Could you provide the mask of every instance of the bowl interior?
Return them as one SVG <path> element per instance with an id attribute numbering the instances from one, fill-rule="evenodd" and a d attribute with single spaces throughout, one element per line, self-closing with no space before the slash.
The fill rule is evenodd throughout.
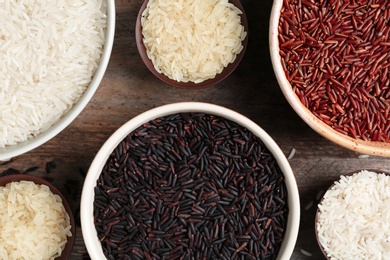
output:
<path id="1" fill-rule="evenodd" d="M 325 249 L 320 242 L 318 234 L 317 226 L 319 211 L 318 205 L 317 208 L 315 216 L 314 227 L 316 239 L 318 245 L 320 249 L 324 256 L 328 259 L 330 259 L 327 255 L 327 253 Z M 364 169 L 371 172 L 379 173 L 383 173 L 387 175 L 390 175 L 390 173 L 388 172 L 375 169 Z M 342 175 L 344 176 L 351 176 L 362 171 L 363 170 L 357 170 L 352 172 L 344 174 Z M 327 191 L 331 189 L 335 184 L 335 182 L 333 182 L 329 187 L 327 190 Z M 318 204 L 320 204 L 323 202 L 324 198 L 325 192 Z"/>
<path id="2" fill-rule="evenodd" d="M 84 183 L 81 200 L 81 221 L 84 240 L 88 251 L 92 258 L 100 259 L 105 258 L 102 249 L 94 224 L 93 210 L 94 196 L 94 189 L 103 167 L 108 159 L 109 155 L 122 140 L 126 136 L 142 124 L 159 117 L 182 112 L 201 112 L 223 117 L 227 119 L 235 122 L 245 127 L 261 139 L 265 145 L 273 155 L 277 161 L 279 166 L 285 177 L 285 182 L 288 194 L 289 215 L 288 216 L 286 233 L 279 252 L 278 259 L 288 259 L 292 254 L 297 238 L 299 225 L 300 213 L 299 193 L 293 172 L 286 158 L 283 153 L 277 145 L 267 133 L 252 121 L 236 112 L 226 108 L 206 103 L 188 102 L 167 105 L 152 109 L 137 116 L 118 129 L 104 144 L 94 159 L 91 165 Z"/>
<path id="3" fill-rule="evenodd" d="M 283 4 L 283 0 L 274 0 L 270 19 L 269 38 L 270 52 L 273 68 L 280 87 L 284 95 L 289 103 L 295 111 L 311 128 L 324 137 L 333 142 L 348 149 L 366 154 L 390 157 L 390 143 L 380 142 L 366 141 L 358 139 L 354 139 L 346 135 L 339 133 L 319 119 L 304 106 L 293 90 L 290 83 L 287 78 L 283 69 L 279 53 L 278 26 L 279 26 L 280 12 Z"/>
<path id="4" fill-rule="evenodd" d="M 148 69 L 158 78 L 164 82 L 170 85 L 181 88 L 190 89 L 196 89 L 208 87 L 216 84 L 220 82 L 230 75 L 235 69 L 238 65 L 242 59 L 245 53 L 248 41 L 248 34 L 243 41 L 243 50 L 237 55 L 235 61 L 224 68 L 222 72 L 216 75 L 215 78 L 209 79 L 199 83 L 189 82 L 180 82 L 171 79 L 163 74 L 158 72 L 154 67 L 152 61 L 148 58 L 145 46 L 143 42 L 141 19 L 143 11 L 145 10 L 149 1 L 145 0 L 142 5 L 139 11 L 136 22 L 135 31 L 135 35 L 138 51 L 143 61 Z M 248 23 L 244 8 L 239 0 L 228 0 L 242 11 L 241 22 L 244 27 L 246 32 L 248 33 L 248 29 Z"/>
<path id="5" fill-rule="evenodd" d="M 27 174 L 15 174 L 11 175 L 8 175 L 0 177 L 0 186 L 5 186 L 7 183 L 25 181 L 31 181 L 37 184 L 44 185 L 48 186 L 52 193 L 60 196 L 65 209 L 68 214 L 70 219 L 72 237 L 68 237 L 68 240 L 62 253 L 60 257 L 56 258 L 58 260 L 65 260 L 69 259 L 69 257 L 72 251 L 75 240 L 76 234 L 76 230 L 74 217 L 71 208 L 63 194 L 52 184 L 39 177 L 33 175 Z"/>
<path id="6" fill-rule="evenodd" d="M 115 28 L 115 4 L 114 0 L 107 0 L 107 20 L 106 37 L 102 54 L 98 67 L 88 87 L 78 101 L 74 105 L 70 111 L 57 122 L 45 131 L 36 136 L 25 141 L 14 145 L 10 145 L 0 149 L 0 161 L 6 161 L 14 157 L 27 152 L 43 144 L 53 138 L 63 130 L 81 113 L 96 91 L 105 73 L 111 54 L 113 44 Z"/>

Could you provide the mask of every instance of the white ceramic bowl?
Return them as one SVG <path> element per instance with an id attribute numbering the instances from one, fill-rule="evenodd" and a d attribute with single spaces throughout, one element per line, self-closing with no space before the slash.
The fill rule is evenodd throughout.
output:
<path id="1" fill-rule="evenodd" d="M 95 157 L 90 167 L 84 183 L 81 200 L 81 221 L 83 237 L 89 254 L 92 259 L 106 259 L 103 253 L 102 247 L 97 234 L 94 223 L 93 210 L 94 196 L 95 198 L 94 190 L 96 183 L 109 156 L 121 141 L 130 133 L 138 127 L 143 124 L 159 117 L 182 112 L 200 112 L 220 116 L 235 122 L 246 128 L 260 138 L 275 158 L 285 177 L 285 183 L 287 188 L 289 212 L 286 233 L 277 259 L 289 259 L 293 251 L 296 241 L 298 233 L 300 217 L 300 206 L 298 189 L 293 172 L 286 158 L 280 148 L 266 132 L 251 120 L 236 112 L 226 108 L 215 105 L 205 103 L 189 102 L 182 102 L 163 106 L 152 109 L 137 116 L 118 129 L 104 144 Z"/>
<path id="2" fill-rule="evenodd" d="M 336 243 L 328 243 L 326 248 L 321 242 L 319 236 L 318 220 L 321 218 L 323 222 L 325 217 L 320 217 L 321 211 L 318 205 L 327 205 L 329 211 L 329 200 L 337 198 L 340 200 L 342 199 L 334 194 L 337 190 L 340 194 L 344 194 L 348 188 L 348 187 L 344 187 L 339 183 L 350 183 L 350 181 L 341 180 L 341 176 L 348 178 L 356 174 L 360 174 L 359 177 L 363 171 L 366 171 L 380 175 L 384 174 L 390 176 L 390 172 L 374 169 L 361 169 L 363 170 L 358 170 L 348 173 L 340 175 L 340 178 L 332 183 L 323 195 L 318 204 L 315 216 L 315 234 L 318 245 L 326 259 L 333 259 L 337 258 L 335 255 L 329 256 L 327 251 L 340 252 L 334 246 L 338 247 Z M 362 227 L 358 227 L 356 232 L 354 222 L 348 221 L 349 224 L 347 224 L 343 233 L 353 229 L 357 237 L 362 236 L 360 241 L 366 241 L 365 235 L 361 233 Z M 362 181 L 358 184 L 360 193 L 371 194 L 371 192 L 365 189 L 370 189 L 375 187 L 370 180 L 370 184 L 367 184 L 367 177 L 360 177 L 366 181 Z M 328 235 L 338 233 L 335 229 L 337 225 L 326 223 L 324 227 L 320 228 L 323 230 L 330 231 Z M 349 201 L 355 201 L 359 200 L 359 194 L 352 192 L 350 187 L 347 191 L 350 195 L 350 200 L 345 199 L 345 204 L 349 204 Z M 383 213 L 383 219 L 380 219 L 380 210 L 377 209 L 375 214 L 379 218 L 371 221 L 371 223 L 374 223 L 379 226 L 378 222 L 387 221 L 386 215 Z M 351 248 L 359 248 L 359 244 L 354 237 L 350 243 Z M 379 198 L 384 199 L 386 196 L 379 191 L 375 196 L 379 201 Z M 360 217 L 363 221 L 369 219 L 369 215 L 363 213 Z M 333 196 L 329 196 L 328 192 L 335 188 L 335 185 L 337 185 L 336 191 L 333 191 Z M 356 211 L 352 214 L 359 214 L 363 212 L 356 207 Z M 363 259 L 369 259 L 368 255 L 358 255 Z M 355 209 L 350 205 L 346 206 L 347 210 Z M 376 244 L 381 239 L 377 239 L 372 244 L 372 246 Z M 336 212 L 334 217 L 340 216 L 340 212 Z M 351 216 L 351 212 L 349 214 L 345 214 L 344 217 Z M 344 250 L 343 253 L 346 260 L 347 255 Z M 362 208 L 369 205 L 363 203 Z M 367 197 L 372 198 L 371 195 L 367 195 Z M 374 205 L 370 200 L 369 204 Z M 353 259 L 353 256 L 350 256 L 349 259 Z M 370 229 L 365 226 L 365 230 Z M 328 201 L 328 203 L 324 203 L 324 201 Z M 384 255 L 382 258 L 386 258 Z M 382 209 L 379 205 L 378 207 Z M 322 235 L 324 235 L 322 230 Z"/>
<path id="3" fill-rule="evenodd" d="M 115 25 L 115 0 L 107 0 L 107 20 L 106 37 L 102 54 L 98 67 L 88 87 L 78 101 L 69 112 L 47 130 L 41 133 L 35 137 L 23 142 L 13 145 L 6 146 L 5 148 L 0 148 L 0 162 L 5 161 L 34 149 L 48 141 L 54 137 L 67 127 L 82 111 L 86 106 L 96 91 L 103 77 L 107 67 L 111 54 L 114 39 Z"/>
<path id="4" fill-rule="evenodd" d="M 283 93 L 289 103 L 295 111 L 311 128 L 324 137 L 333 142 L 348 149 L 362 153 L 387 157 L 390 157 L 390 143 L 381 142 L 365 141 L 358 139 L 354 139 L 346 135 L 339 133 L 319 119 L 304 106 L 293 90 L 290 83 L 287 78 L 283 69 L 279 52 L 278 27 L 280 16 L 280 12 L 283 4 L 283 0 L 274 0 L 271 13 L 269 33 L 269 37 L 270 53 L 274 71 L 278 82 Z"/>

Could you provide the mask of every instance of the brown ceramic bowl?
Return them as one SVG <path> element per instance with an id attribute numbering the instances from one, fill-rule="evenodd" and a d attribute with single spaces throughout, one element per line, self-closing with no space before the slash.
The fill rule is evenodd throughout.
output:
<path id="1" fill-rule="evenodd" d="M 60 257 L 56 258 L 58 260 L 66 260 L 70 257 L 73 247 L 75 240 L 76 233 L 75 222 L 73 214 L 69 204 L 61 192 L 52 184 L 39 177 L 33 175 L 27 174 L 14 174 L 0 177 L 0 186 L 5 186 L 7 183 L 25 181 L 31 181 L 37 184 L 44 185 L 48 186 L 52 193 L 60 196 L 65 209 L 69 216 L 70 220 L 71 230 L 72 236 L 67 238 L 68 240 L 62 253 Z"/>
<path id="2" fill-rule="evenodd" d="M 245 53 L 248 41 L 248 23 L 246 15 L 243 7 L 241 4 L 240 0 L 229 0 L 229 2 L 233 4 L 237 7 L 242 11 L 241 19 L 241 23 L 244 27 L 247 34 L 245 38 L 242 42 L 243 48 L 241 52 L 237 55 L 233 63 L 231 63 L 226 67 L 225 67 L 221 73 L 217 74 L 214 78 L 205 80 L 205 81 L 199 83 L 189 82 L 181 82 L 171 79 L 163 74 L 158 72 L 154 67 L 153 63 L 148 57 L 146 51 L 145 45 L 143 43 L 142 29 L 141 22 L 141 17 L 143 12 L 146 8 L 149 0 L 145 0 L 142 5 L 139 11 L 136 22 L 135 33 L 137 47 L 140 55 L 143 61 L 149 70 L 158 78 L 164 82 L 173 86 L 186 89 L 198 89 L 212 86 L 220 82 L 229 76 L 236 68 L 242 59 Z"/>
<path id="3" fill-rule="evenodd" d="M 278 28 L 283 0 L 274 0 L 270 21 L 269 35 L 270 53 L 274 71 L 280 87 L 284 95 L 291 106 L 295 111 L 311 128 L 324 137 L 336 144 L 346 148 L 363 154 L 367 154 L 388 157 L 390 157 L 390 143 L 370 141 L 366 141 L 359 139 L 355 139 L 345 134 L 338 132 L 318 118 L 308 109 L 304 105 L 297 96 L 285 74 L 281 60 L 278 36 L 279 32 Z"/>
<path id="4" fill-rule="evenodd" d="M 318 245 L 326 259 L 331 259 L 328 255 L 325 249 L 322 245 L 319 239 L 317 227 L 317 223 L 319 214 L 319 209 L 318 206 L 316 211 L 315 218 L 315 223 L 314 221 L 315 231 L 316 240 L 318 244 Z M 389 172 L 373 169 L 363 169 L 363 170 L 359 170 L 344 174 L 339 177 L 343 176 L 351 176 L 364 170 L 371 172 L 374 172 L 378 174 L 382 174 L 383 173 L 387 175 L 390 175 L 390 173 Z M 341 179 L 339 178 L 339 179 L 331 184 L 327 190 L 327 191 L 331 189 L 335 184 L 335 182 L 339 181 Z M 318 204 L 320 204 L 323 202 L 326 192 L 325 192 L 320 200 Z"/>

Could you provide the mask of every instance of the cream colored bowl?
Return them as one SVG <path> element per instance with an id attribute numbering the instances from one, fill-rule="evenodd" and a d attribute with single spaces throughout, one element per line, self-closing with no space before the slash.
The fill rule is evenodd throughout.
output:
<path id="1" fill-rule="evenodd" d="M 282 67 L 281 60 L 279 53 L 278 27 L 283 0 L 274 0 L 271 13 L 269 33 L 269 41 L 271 58 L 275 74 L 281 89 L 287 100 L 296 112 L 311 128 L 324 137 L 333 142 L 341 146 L 360 153 L 388 157 L 390 157 L 390 143 L 368 141 L 364 141 L 359 139 L 354 139 L 338 132 L 320 120 L 303 105 L 293 90 L 288 80 Z"/>

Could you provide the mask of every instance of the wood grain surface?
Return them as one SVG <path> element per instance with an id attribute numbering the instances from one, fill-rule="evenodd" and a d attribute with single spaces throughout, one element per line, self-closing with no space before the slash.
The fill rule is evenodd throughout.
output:
<path id="1" fill-rule="evenodd" d="M 79 215 L 79 206 L 84 176 L 98 150 L 109 136 L 120 126 L 140 113 L 160 105 L 183 101 L 202 101 L 224 106 L 243 114 L 261 126 L 277 143 L 287 157 L 293 148 L 297 151 L 290 161 L 299 187 L 301 207 L 301 220 L 298 240 L 291 259 L 324 259 L 315 239 L 314 222 L 318 194 L 325 189 L 342 174 L 366 168 L 390 171 L 389 159 L 375 156 L 365 156 L 338 146 L 323 138 L 304 123 L 291 108 L 280 90 L 274 75 L 270 59 L 268 44 L 268 29 L 272 0 L 242 0 L 249 21 L 249 41 L 246 53 L 241 63 L 233 74 L 220 84 L 209 88 L 196 90 L 184 90 L 164 84 L 148 71 L 137 52 L 134 28 L 138 10 L 142 3 L 142 0 L 116 0 L 116 28 L 114 45 L 110 62 L 102 82 L 92 100 L 74 122 L 57 136 L 40 147 L 16 158 L 6 164 L 0 165 L 0 172 L 10 168 L 24 170 L 35 165 L 40 168 L 32 174 L 49 178 L 64 193 L 72 207 L 76 217 Z M 78 224 L 75 244 L 71 259 L 89 259 L 83 240 L 80 226 Z M 50 174 L 45 171 L 46 163 L 55 161 L 56 167 L 51 169 Z"/>

